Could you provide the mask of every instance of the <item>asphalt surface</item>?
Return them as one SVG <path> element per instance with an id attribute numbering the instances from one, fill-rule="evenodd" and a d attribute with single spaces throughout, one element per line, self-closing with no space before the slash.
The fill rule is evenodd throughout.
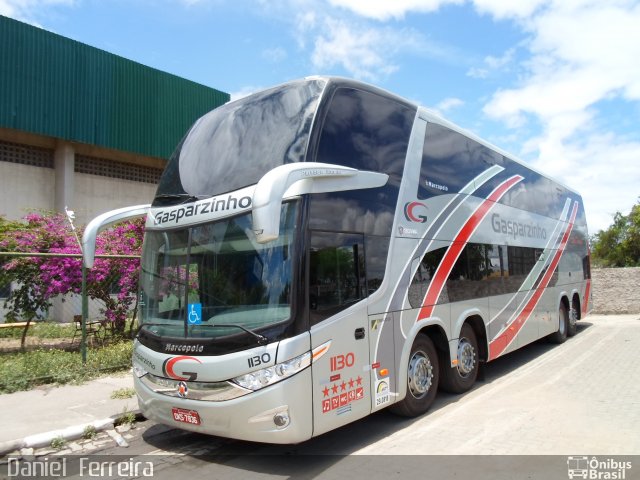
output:
<path id="1" fill-rule="evenodd" d="M 640 373 L 637 367 L 640 347 L 640 315 L 592 316 L 579 323 L 578 334 L 560 346 L 540 341 L 488 364 L 485 369 L 485 379 L 464 395 L 439 394 L 433 407 L 427 414 L 415 419 L 403 419 L 384 411 L 299 445 L 276 446 L 237 441 L 186 432 L 144 421 L 128 434 L 128 448 L 107 445 L 99 453 L 110 457 L 92 456 L 97 461 L 104 458 L 138 465 L 137 475 L 119 475 L 111 478 L 131 478 L 144 476 L 141 468 L 145 465 L 152 469 L 154 478 L 202 477 L 211 478 L 394 478 L 412 475 L 424 478 L 520 478 L 535 479 L 568 478 L 569 467 L 590 462 L 598 468 L 573 473 L 593 475 L 584 478 L 640 478 Z"/>

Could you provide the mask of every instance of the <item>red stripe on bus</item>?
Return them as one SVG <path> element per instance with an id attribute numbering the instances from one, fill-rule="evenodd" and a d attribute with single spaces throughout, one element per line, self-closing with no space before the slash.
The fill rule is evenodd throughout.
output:
<path id="1" fill-rule="evenodd" d="M 582 314 L 585 315 L 588 313 L 588 308 L 590 291 L 591 283 L 591 279 L 587 279 L 584 299 L 582 307 Z"/>
<path id="2" fill-rule="evenodd" d="M 489 349 L 489 360 L 493 360 L 502 354 L 530 317 L 551 279 L 559 262 L 573 227 L 577 212 L 578 203 L 575 202 L 570 221 L 564 234 L 559 247 L 535 292 L 529 300 L 524 308 L 513 322 L 507 327 L 503 333 L 490 342 Z"/>
<path id="3" fill-rule="evenodd" d="M 423 305 L 418 316 L 418 321 L 428 317 L 433 313 L 434 306 L 451 271 L 454 265 L 470 237 L 493 206 L 507 191 L 524 178 L 519 175 L 515 175 L 501 184 L 484 200 L 467 221 L 449 247 L 438 267 L 430 284 L 422 304 Z"/>

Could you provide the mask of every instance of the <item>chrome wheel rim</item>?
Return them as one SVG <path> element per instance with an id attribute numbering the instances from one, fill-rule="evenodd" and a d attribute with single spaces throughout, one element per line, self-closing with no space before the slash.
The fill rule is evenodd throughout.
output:
<path id="1" fill-rule="evenodd" d="M 465 338 L 460 338 L 458 345 L 458 366 L 457 364 L 458 371 L 462 377 L 468 376 L 474 369 L 476 361 L 475 354 L 475 350 L 472 344 Z"/>
<path id="2" fill-rule="evenodd" d="M 429 390 L 433 382 L 433 366 L 428 356 L 423 351 L 418 351 L 414 353 L 409 362 L 408 375 L 408 386 L 411 393 L 415 398 L 421 398 L 425 396 Z"/>
<path id="3" fill-rule="evenodd" d="M 572 326 L 576 324 L 578 317 L 577 309 L 572 307 L 569 312 L 569 319 L 570 323 Z"/>

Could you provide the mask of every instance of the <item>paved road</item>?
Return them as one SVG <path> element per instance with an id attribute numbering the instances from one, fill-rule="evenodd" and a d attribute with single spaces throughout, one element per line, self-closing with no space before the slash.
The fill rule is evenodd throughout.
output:
<path id="1" fill-rule="evenodd" d="M 640 478 L 640 316 L 591 316 L 579 324 L 579 335 L 558 346 L 539 342 L 486 365 L 485 379 L 470 392 L 459 396 L 440 394 L 430 412 L 420 418 L 407 420 L 382 412 L 300 445 L 273 446 L 228 440 L 174 430 L 148 422 L 126 451 L 114 449 L 104 453 L 132 456 L 150 453 L 156 454 L 154 478 L 200 477 L 233 479 L 258 478 L 385 478 L 411 475 L 423 478 L 567 478 L 567 456 L 589 455 L 605 461 L 613 456 L 632 455 L 633 468 L 626 470 L 622 479 Z M 492 455 L 484 458 L 458 455 Z"/>

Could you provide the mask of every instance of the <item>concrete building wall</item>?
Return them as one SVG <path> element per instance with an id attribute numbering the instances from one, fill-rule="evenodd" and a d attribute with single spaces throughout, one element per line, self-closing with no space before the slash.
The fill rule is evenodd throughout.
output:
<path id="1" fill-rule="evenodd" d="M 640 267 L 630 267 L 626 268 L 592 268 L 594 312 L 602 314 L 633 314 L 640 313 Z"/>
<path id="2" fill-rule="evenodd" d="M 76 173 L 75 178 L 75 195 L 76 199 L 73 206 L 78 224 L 85 224 L 96 216 L 109 210 L 139 204 L 150 204 L 153 199 L 157 185 L 153 184 L 86 174 Z"/>
<path id="3" fill-rule="evenodd" d="M 151 203 L 166 160 L 99 148 L 0 128 L 0 214 L 11 220 L 21 219 L 31 210 L 43 210 L 63 212 L 66 207 L 76 212 L 76 225 L 86 224 L 97 215 L 110 210 L 126 206 Z"/>
<path id="4" fill-rule="evenodd" d="M 53 169 L 0 161 L 0 214 L 9 219 L 19 219 L 28 213 L 28 209 L 45 209 L 52 210 L 54 205 L 55 178 Z"/>

